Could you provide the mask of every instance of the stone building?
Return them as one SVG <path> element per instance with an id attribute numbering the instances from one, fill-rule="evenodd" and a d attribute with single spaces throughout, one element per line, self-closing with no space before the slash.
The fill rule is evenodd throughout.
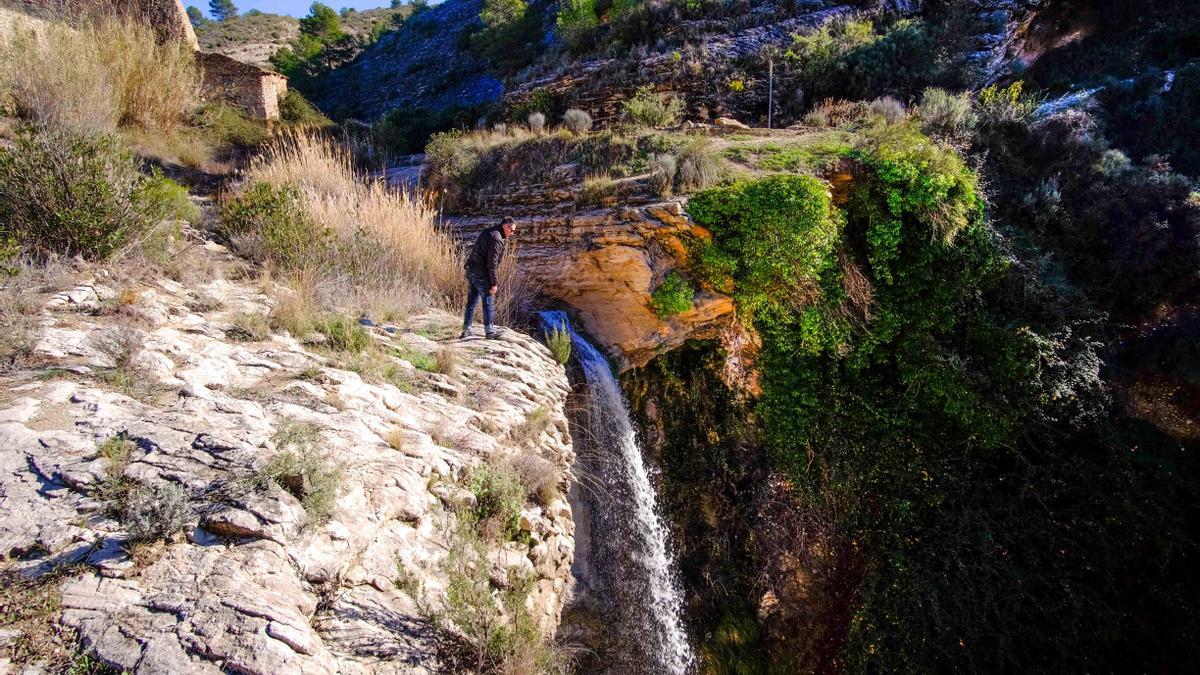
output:
<path id="1" fill-rule="evenodd" d="M 149 24 L 162 41 L 179 40 L 198 50 L 197 40 L 181 0 L 0 0 L 0 19 L 6 9 L 41 20 L 60 21 L 75 25 L 90 19 L 109 17 L 125 18 Z M 209 96 L 224 99 L 242 109 L 254 119 L 270 121 L 279 119 L 279 98 L 287 92 L 287 78 L 278 73 L 240 62 L 220 54 L 197 51 L 197 60 L 203 71 L 205 85 Z M 25 24 L 26 29 L 36 24 Z M 0 27 L 0 36 L 5 28 Z"/>
<path id="2" fill-rule="evenodd" d="M 279 119 L 279 100 L 287 91 L 287 78 L 281 74 L 238 61 L 230 57 L 218 53 L 198 52 L 197 57 L 204 74 L 204 82 L 211 95 L 233 102 L 255 119 L 272 121 Z"/>

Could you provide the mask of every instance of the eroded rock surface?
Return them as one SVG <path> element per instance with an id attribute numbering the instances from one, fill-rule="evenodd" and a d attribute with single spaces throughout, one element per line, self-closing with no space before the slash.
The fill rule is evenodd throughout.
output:
<path id="1" fill-rule="evenodd" d="M 572 445 L 562 407 L 569 389 L 564 370 L 538 341 L 507 329 L 500 340 L 435 341 L 428 336 L 453 332 L 454 318 L 432 312 L 388 330 L 374 329 L 374 338 L 406 354 L 454 349 L 456 366 L 451 374 L 425 373 L 396 357 L 408 383 L 403 389 L 334 366 L 329 358 L 283 334 L 248 343 L 228 339 L 233 316 L 266 312 L 268 301 L 253 283 L 216 280 L 191 288 L 165 280 L 120 293 L 101 279 L 88 279 L 52 298 L 41 315 L 46 329 L 36 349 L 47 368 L 4 376 L 0 409 L 0 568 L 29 577 L 79 562 L 61 581 L 61 623 L 77 630 L 83 647 L 109 666 L 134 673 L 382 673 L 438 671 L 436 632 L 418 606 L 442 604 L 455 505 L 474 498 L 462 485 L 465 472 L 492 458 L 536 452 L 562 474 L 562 495 L 571 479 Z M 570 585 L 574 527 L 565 497 L 543 507 L 528 507 L 521 520 L 529 536 L 491 551 L 493 579 L 504 585 L 513 567 L 531 576 L 534 585 L 527 604 L 545 635 L 553 634 Z M 279 430 L 299 423 L 319 429 L 317 446 L 343 473 L 329 521 L 318 524 L 296 497 L 275 483 L 254 487 L 251 477 L 284 449 Z M 155 545 L 130 545 L 128 527 L 106 502 L 105 488 L 115 480 L 148 486 L 164 482 L 182 487 L 192 514 L 183 532 Z M 133 382 L 112 382 L 115 325 L 132 346 Z M 127 458 L 106 457 L 99 447 L 114 436 L 130 441 Z M 530 431 L 530 417 L 549 420 Z M 210 243 L 213 256 L 228 255 Z"/>
<path id="2" fill-rule="evenodd" d="M 678 202 L 633 207 L 603 208 L 576 211 L 572 205 L 532 210 L 517 215 L 520 230 L 514 242 L 519 268 L 537 290 L 570 306 L 578 326 L 599 343 L 622 370 L 646 364 L 651 358 L 690 339 L 716 339 L 725 335 L 733 324 L 734 305 L 729 297 L 699 289 L 688 311 L 661 319 L 651 306 L 652 295 L 670 272 L 688 266 L 687 237 L 708 237 L 708 232 L 692 223 Z M 452 220 L 461 237 L 469 240 L 482 228 L 495 223 L 495 216 L 479 217 L 459 217 Z"/>

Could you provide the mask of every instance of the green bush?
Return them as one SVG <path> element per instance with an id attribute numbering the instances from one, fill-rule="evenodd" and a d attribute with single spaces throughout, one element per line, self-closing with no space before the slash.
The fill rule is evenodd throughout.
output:
<path id="1" fill-rule="evenodd" d="M 651 297 L 651 305 L 657 315 L 664 319 L 682 313 L 691 309 L 695 291 L 683 276 L 676 272 L 671 272 L 654 292 Z"/>
<path id="2" fill-rule="evenodd" d="M 290 125 L 318 129 L 331 127 L 335 124 L 303 96 L 300 92 L 290 87 L 286 94 L 280 98 L 279 104 L 280 116 L 281 121 Z"/>
<path id="3" fill-rule="evenodd" d="M 501 465 L 483 465 L 472 472 L 469 485 L 471 491 L 476 497 L 474 515 L 481 528 L 493 535 L 495 540 L 502 542 L 511 540 L 520 533 L 520 513 L 525 503 L 526 494 L 519 477 L 511 468 Z"/>
<path id="4" fill-rule="evenodd" d="M 635 91 L 631 97 L 622 103 L 623 110 L 632 122 L 644 126 L 657 128 L 672 126 L 677 123 L 684 111 L 684 104 L 682 100 L 672 95 L 659 93 L 650 86 L 644 86 Z"/>
<path id="5" fill-rule="evenodd" d="M 62 255 L 99 259 L 107 257 L 126 244 L 146 234 L 163 219 L 180 215 L 180 198 L 177 186 L 162 177 L 147 177 L 139 171 L 139 161 L 112 137 L 87 135 L 66 131 L 21 129 L 17 134 L 14 147 L 0 151 L 0 240 L 15 240 L 21 249 L 35 256 Z"/>
<path id="6" fill-rule="evenodd" d="M 584 50 L 590 46 L 599 22 L 596 12 L 596 0 L 564 0 L 560 4 L 556 24 L 559 31 L 570 49 L 577 52 Z"/>
<path id="7" fill-rule="evenodd" d="M 276 186 L 266 182 L 258 182 L 226 204 L 221 210 L 221 232 L 244 254 L 256 260 L 269 262 L 290 268 L 300 267 L 322 253 L 329 238 L 329 233 L 315 222 L 304 206 L 300 193 L 293 185 Z"/>
<path id="8" fill-rule="evenodd" d="M 374 343 L 369 332 L 355 320 L 344 316 L 332 316 L 320 321 L 317 328 L 327 338 L 329 347 L 340 352 L 358 353 L 363 351 Z"/>
<path id="9" fill-rule="evenodd" d="M 572 347 L 570 332 L 564 325 L 560 327 L 553 327 L 546 331 L 545 338 L 547 346 L 556 362 L 560 364 L 566 364 L 570 358 Z"/>
<path id="10" fill-rule="evenodd" d="M 943 89 L 930 87 L 924 90 L 917 112 L 924 130 L 953 134 L 957 134 L 970 131 L 976 121 L 970 93 L 966 92 L 957 95 L 951 94 Z"/>
<path id="11" fill-rule="evenodd" d="M 833 212 L 826 185 L 810 176 L 780 174 L 760 179 L 737 181 L 730 185 L 712 188 L 696 193 L 689 201 L 688 210 L 695 221 L 713 231 L 715 251 L 702 246 L 702 254 L 696 261 L 701 278 L 718 279 L 728 276 L 733 278 L 739 311 L 751 316 L 765 310 L 787 315 L 809 306 L 817 283 L 835 264 L 832 253 L 838 238 L 840 222 Z M 710 263 L 718 263 L 721 269 L 709 269 Z"/>
<path id="12" fill-rule="evenodd" d="M 811 33 L 798 35 L 786 55 L 785 65 L 799 81 L 810 103 L 829 97 L 853 99 L 864 99 L 886 94 L 907 96 L 935 77 L 934 43 L 928 27 L 919 21 L 902 20 L 888 26 L 880 33 L 869 20 L 841 20 L 828 23 Z"/>

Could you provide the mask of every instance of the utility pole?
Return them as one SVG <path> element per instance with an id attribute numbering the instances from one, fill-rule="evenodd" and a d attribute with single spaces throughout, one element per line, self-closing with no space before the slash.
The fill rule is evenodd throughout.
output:
<path id="1" fill-rule="evenodd" d="M 768 115 L 767 126 L 768 130 L 772 129 L 773 101 L 773 55 L 768 55 L 769 79 L 768 104 Z"/>

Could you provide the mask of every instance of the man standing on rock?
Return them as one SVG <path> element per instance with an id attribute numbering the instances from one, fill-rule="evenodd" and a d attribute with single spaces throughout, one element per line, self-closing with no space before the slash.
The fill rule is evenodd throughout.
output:
<path id="1" fill-rule="evenodd" d="M 494 339 L 499 336 L 493 324 L 494 318 L 494 298 L 498 288 L 498 272 L 504 252 L 506 239 L 514 234 L 516 229 L 516 220 L 511 217 L 505 217 L 500 224 L 486 229 L 480 233 L 474 243 L 464 266 L 468 285 L 468 293 L 461 339 L 470 337 L 476 303 L 482 298 L 486 338 Z"/>

